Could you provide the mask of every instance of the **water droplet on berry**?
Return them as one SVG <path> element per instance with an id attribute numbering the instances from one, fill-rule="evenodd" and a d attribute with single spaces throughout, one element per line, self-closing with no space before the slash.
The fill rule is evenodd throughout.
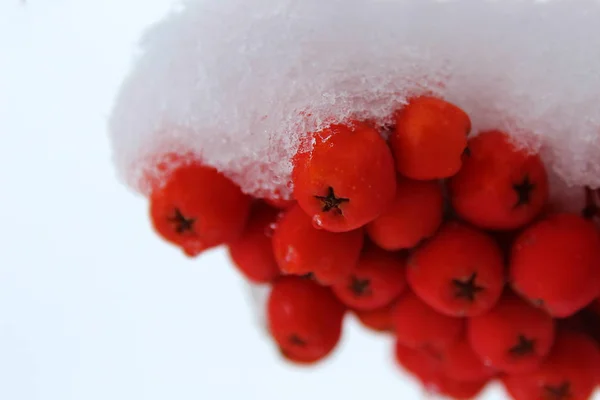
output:
<path id="1" fill-rule="evenodd" d="M 272 237 L 275 229 L 276 229 L 277 225 L 277 223 L 276 222 L 272 222 L 266 226 L 264 232 L 265 236 L 270 237 Z"/>
<path id="2" fill-rule="evenodd" d="M 286 254 L 284 258 L 285 262 L 287 262 L 288 263 L 297 261 L 298 257 L 298 254 L 294 247 L 290 246 L 288 246 Z"/>
<path id="3" fill-rule="evenodd" d="M 318 214 L 317 214 L 313 216 L 312 220 L 312 224 L 314 228 L 318 229 L 322 229 L 323 222 L 321 216 Z"/>

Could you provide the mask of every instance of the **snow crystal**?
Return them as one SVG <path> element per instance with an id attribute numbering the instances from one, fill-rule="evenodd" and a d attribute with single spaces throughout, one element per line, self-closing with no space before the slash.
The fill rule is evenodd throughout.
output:
<path id="1" fill-rule="evenodd" d="M 474 131 L 497 128 L 510 132 L 521 145 L 540 151 L 564 184 L 600 186 L 600 14 L 600 5 L 597 1 L 469 0 L 440 2 L 419 0 L 197 0 L 185 3 L 145 35 L 135 68 L 124 82 L 110 122 L 115 161 L 121 177 L 134 189 L 146 194 L 141 178 L 151 167 L 157 153 L 188 150 L 234 179 L 246 192 L 259 195 L 271 192 L 289 193 L 290 162 L 302 134 L 352 117 L 373 118 L 384 125 L 394 109 L 404 105 L 407 97 L 430 91 L 464 108 L 472 118 Z"/>

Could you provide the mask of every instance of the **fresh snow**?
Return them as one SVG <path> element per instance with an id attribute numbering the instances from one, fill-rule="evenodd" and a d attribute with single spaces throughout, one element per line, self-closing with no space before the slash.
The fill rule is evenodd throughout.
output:
<path id="1" fill-rule="evenodd" d="M 563 184 L 600 186 L 600 29 L 600 4 L 596 1 L 492 1 L 470 0 L 438 2 L 423 0 L 189 0 L 148 31 L 141 43 L 136 65 L 124 83 L 113 112 L 110 127 L 114 158 L 120 176 L 132 188 L 145 194 L 149 189 L 140 177 L 152 169 L 157 156 L 168 151 L 192 151 L 206 163 L 217 167 L 237 182 L 246 192 L 259 196 L 278 190 L 288 195 L 291 161 L 302 134 L 351 117 L 372 118 L 382 123 L 412 95 L 430 91 L 463 107 L 473 119 L 474 132 L 492 128 L 505 129 L 521 145 L 540 152 Z"/>

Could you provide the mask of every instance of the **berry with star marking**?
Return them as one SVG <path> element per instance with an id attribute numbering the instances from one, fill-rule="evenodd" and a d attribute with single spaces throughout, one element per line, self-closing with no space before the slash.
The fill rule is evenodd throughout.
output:
<path id="1" fill-rule="evenodd" d="M 470 155 L 465 157 L 460 172 L 450 179 L 449 185 L 450 197 L 454 211 L 464 220 L 481 228 L 495 230 L 510 230 L 523 227 L 535 219 L 542 211 L 547 204 L 549 193 L 547 172 L 539 156 L 517 148 L 510 140 L 509 136 L 499 131 L 487 131 L 469 140 Z"/>
<path id="2" fill-rule="evenodd" d="M 310 364 L 320 361 L 328 356 L 336 346 L 341 336 L 343 318 L 345 314 L 345 308 L 337 299 L 329 289 L 322 286 L 311 280 L 293 276 L 284 276 L 275 280 L 267 302 L 267 319 L 269 331 L 279 348 L 282 355 L 291 362 L 303 364 Z"/>
<path id="3" fill-rule="evenodd" d="M 597 383 L 597 366 L 600 359 L 600 350 L 595 342 L 587 335 L 566 330 L 560 330 L 557 335 L 555 343 L 546 359 L 542 362 L 538 368 L 528 373 L 506 375 L 503 381 L 507 389 L 515 400 L 586 400 L 590 398 Z"/>
<path id="4" fill-rule="evenodd" d="M 213 168 L 195 162 L 180 166 L 170 173 L 163 186 L 156 187 L 150 196 L 150 214 L 153 227 L 158 234 L 167 241 L 180 247 L 188 256 L 194 256 L 207 249 L 233 241 L 240 236 L 244 228 L 250 209 L 251 198 L 241 192 L 240 188 L 219 172 Z"/>
<path id="5" fill-rule="evenodd" d="M 283 213 L 277 223 L 272 239 L 272 243 L 275 259 L 281 271 L 286 274 L 301 275 L 311 274 L 320 284 L 329 285 L 344 281 L 349 277 L 357 265 L 363 244 L 364 234 L 362 229 L 346 232 L 337 233 L 315 228 L 312 223 L 311 218 L 297 205 L 296 205 Z"/>
<path id="6" fill-rule="evenodd" d="M 448 222 L 440 228 L 437 234 L 414 251 L 408 261 L 407 278 L 412 289 L 421 299 L 439 312 L 451 316 L 459 317 L 480 315 L 490 310 L 500 297 L 505 283 L 503 256 L 497 243 L 485 233 L 457 222 Z"/>
<path id="7" fill-rule="evenodd" d="M 352 122 L 346 125 L 333 125 L 321 131 L 309 135 L 306 139 L 312 141 L 312 146 L 307 143 L 300 146 L 299 152 L 294 156 L 292 178 L 294 186 L 294 197 L 300 206 L 310 217 L 316 226 L 332 232 L 345 232 L 361 227 L 376 218 L 393 200 L 396 190 L 396 178 L 392 154 L 385 141 L 374 127 L 369 124 L 358 122 Z"/>
<path id="8" fill-rule="evenodd" d="M 344 304 L 353 309 L 364 310 L 373 310 L 384 306 L 390 303 L 400 295 L 406 287 L 405 268 L 405 259 L 398 254 L 388 252 L 371 245 L 364 249 L 356 267 L 349 277 L 332 286 L 333 292 Z"/>
<path id="9" fill-rule="evenodd" d="M 521 373 L 530 372 L 537 369 L 549 352 L 554 341 L 555 333 L 555 322 L 550 316 L 541 310 L 532 306 L 512 292 L 506 291 L 493 309 L 487 313 L 480 316 L 470 318 L 467 323 L 467 334 L 470 343 L 476 354 L 486 363 L 505 373 Z"/>
<path id="10" fill-rule="evenodd" d="M 598 294 L 600 290 L 600 235 L 593 223 L 576 214 L 564 214 L 551 215 L 526 228 L 514 242 L 511 254 L 509 270 L 511 285 L 519 294 L 528 299 L 531 303 L 543 308 L 552 316 L 561 318 L 570 316 L 588 305 Z"/>

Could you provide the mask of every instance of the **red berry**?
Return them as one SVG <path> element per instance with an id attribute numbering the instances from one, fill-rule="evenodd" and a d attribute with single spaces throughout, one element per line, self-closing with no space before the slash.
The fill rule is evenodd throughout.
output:
<path id="1" fill-rule="evenodd" d="M 436 388 L 435 393 L 457 400 L 470 400 L 475 398 L 485 387 L 489 381 L 488 379 L 473 381 L 460 381 L 449 378 L 444 375 L 440 375 L 437 380 L 435 386 Z"/>
<path id="2" fill-rule="evenodd" d="M 166 240 L 181 247 L 190 256 L 196 255 L 206 249 L 230 242 L 239 237 L 243 230 L 249 213 L 251 201 L 250 197 L 243 194 L 239 187 L 213 168 L 196 163 L 182 166 L 173 172 L 164 186 L 151 194 L 150 201 L 150 212 L 153 225 L 156 231 Z"/>
<path id="3" fill-rule="evenodd" d="M 469 153 L 463 157 L 463 165 L 459 173 L 451 178 L 449 187 L 454 210 L 463 219 L 481 228 L 500 230 L 508 230 L 523 227 L 539 215 L 548 201 L 549 192 L 547 172 L 539 156 L 517 148 L 512 144 L 507 134 L 497 131 L 488 131 L 469 140 Z"/>
<path id="4" fill-rule="evenodd" d="M 451 222 L 444 225 L 433 238 L 414 251 L 408 262 L 407 276 L 410 286 L 421 299 L 439 312 L 451 316 L 473 316 L 482 314 L 491 309 L 500 297 L 504 284 L 504 270 L 502 254 L 498 246 L 493 239 L 484 233 L 456 222 Z"/>
<path id="5" fill-rule="evenodd" d="M 542 363 L 538 369 L 528 374 L 519 374 L 505 379 L 505 386 L 514 396 L 516 400 L 586 400 L 590 398 L 597 382 L 597 361 L 600 354 L 597 346 L 588 336 L 578 333 L 561 331 L 557 336 L 552 350 L 547 359 Z"/>
<path id="6" fill-rule="evenodd" d="M 467 136 L 471 129 L 471 121 L 465 112 L 456 106 L 438 98 L 424 96 L 413 99 L 402 109 L 395 114 L 395 131 L 388 140 L 395 156 L 397 170 L 403 176 L 417 180 L 430 180 L 450 177 L 458 172 L 461 166 L 461 157 L 467 145 Z"/>
<path id="7" fill-rule="evenodd" d="M 486 386 L 488 379 L 473 381 L 457 381 L 445 375 L 442 369 L 443 367 L 442 360 L 434 354 L 422 349 L 414 349 L 403 345 L 399 342 L 396 342 L 395 351 L 395 357 L 398 364 L 404 369 L 419 380 L 426 390 L 434 394 L 438 394 L 455 399 L 472 399 Z"/>
<path id="8" fill-rule="evenodd" d="M 392 302 L 386 306 L 372 310 L 365 311 L 363 310 L 353 310 L 362 325 L 369 329 L 379 332 L 393 332 L 394 329 L 393 324 L 392 314 L 396 304 L 396 302 Z"/>
<path id="9" fill-rule="evenodd" d="M 443 199 L 441 185 L 436 181 L 416 181 L 405 179 L 398 179 L 397 190 L 393 203 L 378 217 L 368 224 L 366 228 L 370 238 L 380 247 L 390 251 L 410 248 L 414 247 L 424 239 L 433 235 L 441 224 L 443 215 Z"/>
<path id="10" fill-rule="evenodd" d="M 548 315 L 542 311 L 533 307 L 512 293 L 506 292 L 495 307 L 486 314 L 469 319 L 467 325 L 467 331 L 470 343 L 476 353 L 488 364 L 506 373 L 521 373 L 534 371 L 549 353 L 554 340 L 555 330 L 554 320 Z"/>
<path id="11" fill-rule="evenodd" d="M 253 210 L 249 220 L 245 229 L 240 237 L 229 244 L 229 253 L 235 265 L 238 269 L 246 278 L 255 283 L 267 283 L 279 276 L 280 271 L 275 258 L 271 239 L 273 234 L 274 225 L 279 211 L 264 204 L 260 203 Z"/>
<path id="12" fill-rule="evenodd" d="M 316 225 L 330 231 L 338 232 L 349 231 L 360 227 L 376 218 L 392 201 L 396 190 L 396 179 L 392 155 L 386 143 L 375 128 L 363 123 L 354 123 L 349 125 L 334 125 L 324 130 L 311 135 L 314 145 L 310 151 L 301 151 L 293 158 L 294 167 L 292 175 L 294 187 L 294 196 L 302 208 L 314 221 Z"/>
<path id="13" fill-rule="evenodd" d="M 532 225 L 519 235 L 513 246 L 510 265 L 510 277 L 513 288 L 533 303 L 542 307 L 554 317 L 565 317 L 570 316 L 590 303 L 598 294 L 600 286 L 600 236 L 593 223 L 574 214 L 557 214 L 546 218 Z"/>
<path id="14" fill-rule="evenodd" d="M 451 346 L 443 352 L 442 361 L 442 372 L 450 379 L 462 382 L 466 382 L 483 381 L 489 379 L 495 375 L 495 370 L 490 367 L 485 365 L 479 357 L 473 350 L 469 342 L 464 338 Z"/>
<path id="15" fill-rule="evenodd" d="M 372 310 L 382 307 L 390 303 L 402 293 L 406 287 L 405 268 L 405 261 L 400 255 L 387 252 L 374 246 L 370 246 L 363 251 L 356 268 L 352 271 L 351 275 L 332 286 L 333 292 L 344 304 L 353 309 Z"/>
<path id="16" fill-rule="evenodd" d="M 534 395 L 535 394 L 530 393 L 530 389 L 523 381 L 519 375 L 504 375 L 501 377 L 501 381 L 508 395 L 514 400 L 532 400 Z"/>
<path id="17" fill-rule="evenodd" d="M 290 360 L 305 363 L 317 362 L 327 356 L 335 347 L 340 339 L 345 308 L 335 297 L 329 289 L 318 285 L 313 281 L 299 277 L 288 276 L 280 278 L 274 282 L 267 304 L 267 316 L 269 329 L 271 334 L 285 356 Z"/>
<path id="18" fill-rule="evenodd" d="M 397 339 L 400 344 L 413 348 L 427 348 L 433 351 L 440 351 L 448 347 L 458 341 L 464 331 L 464 320 L 447 316 L 439 313 L 420 300 L 413 292 L 407 292 L 398 299 L 392 317 Z"/>
<path id="19" fill-rule="evenodd" d="M 395 346 L 395 359 L 399 366 L 419 380 L 423 385 L 427 386 L 436 381 L 441 374 L 441 358 L 434 354 L 423 349 L 417 349 L 403 345 L 400 341 L 396 341 Z"/>
<path id="20" fill-rule="evenodd" d="M 307 367 L 311 367 L 320 362 L 323 358 L 316 359 L 302 355 L 299 356 L 294 354 L 290 354 L 286 349 L 280 347 L 279 350 L 280 356 L 290 363 L 295 364 L 295 366 Z"/>
<path id="21" fill-rule="evenodd" d="M 297 205 L 284 212 L 275 229 L 273 237 L 273 247 L 276 260 L 281 270 L 287 274 L 301 275 L 312 274 L 322 284 L 333 284 L 346 278 L 356 266 L 360 255 L 364 236 L 362 230 L 339 233 L 335 233 L 314 228 L 310 218 Z"/>

